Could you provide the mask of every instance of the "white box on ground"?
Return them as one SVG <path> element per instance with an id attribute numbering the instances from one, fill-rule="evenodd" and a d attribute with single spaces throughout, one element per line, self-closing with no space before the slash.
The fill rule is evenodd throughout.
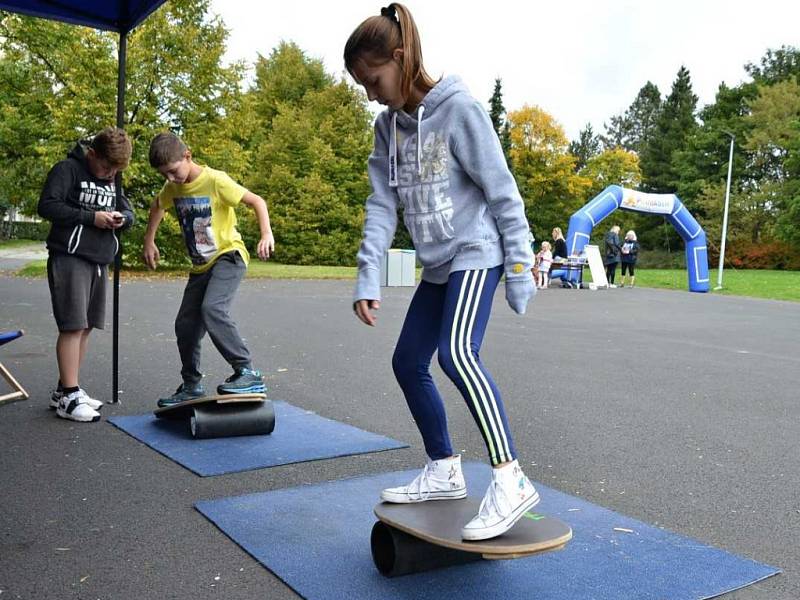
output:
<path id="1" fill-rule="evenodd" d="M 390 249 L 384 256 L 381 266 L 381 286 L 397 287 L 398 286 L 414 286 L 416 278 L 416 255 L 415 250 L 401 249 Z"/>

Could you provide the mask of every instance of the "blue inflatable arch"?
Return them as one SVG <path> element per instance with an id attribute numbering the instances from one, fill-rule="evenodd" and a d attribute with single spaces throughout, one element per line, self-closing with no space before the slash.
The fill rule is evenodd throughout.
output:
<path id="1" fill-rule="evenodd" d="M 593 228 L 609 215 L 618 209 L 650 214 L 663 215 L 675 228 L 685 243 L 685 248 L 689 290 L 693 292 L 709 292 L 709 279 L 706 234 L 694 217 L 688 212 L 679 198 L 673 194 L 649 194 L 611 185 L 571 216 L 568 227 L 567 244 L 570 256 L 580 254 L 589 240 Z"/>

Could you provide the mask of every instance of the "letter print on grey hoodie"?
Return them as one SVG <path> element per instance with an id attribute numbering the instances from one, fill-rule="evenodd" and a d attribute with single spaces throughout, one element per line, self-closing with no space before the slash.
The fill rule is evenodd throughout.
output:
<path id="1" fill-rule="evenodd" d="M 499 141 L 486 111 L 469 93 L 458 77 L 450 76 L 440 81 L 423 99 L 414 116 L 390 109 L 381 113 L 375 122 L 375 145 L 369 160 L 369 177 L 373 190 L 367 201 L 363 240 L 358 253 L 358 278 L 354 299 L 380 299 L 380 262 L 393 238 L 397 223 L 397 207 L 402 207 L 404 222 L 411 235 L 423 271 L 422 279 L 434 283 L 445 283 L 450 273 L 459 270 L 492 268 L 503 263 L 507 280 L 529 278 L 534 258 L 528 240 L 529 229 L 522 200 L 505 160 Z"/>

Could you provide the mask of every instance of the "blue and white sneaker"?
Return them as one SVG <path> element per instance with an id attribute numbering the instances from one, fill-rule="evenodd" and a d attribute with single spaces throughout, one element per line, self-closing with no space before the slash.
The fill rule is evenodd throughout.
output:
<path id="1" fill-rule="evenodd" d="M 264 383 L 263 376 L 260 371 L 244 367 L 236 367 L 233 375 L 227 378 L 224 383 L 217 387 L 217 392 L 222 395 L 226 394 L 265 393 L 267 388 Z"/>
<path id="2" fill-rule="evenodd" d="M 538 493 L 515 460 L 507 465 L 497 469 L 493 469 L 491 482 L 479 509 L 479 514 L 462 528 L 462 539 L 472 541 L 490 539 L 501 535 L 510 529 L 525 513 L 539 502 L 540 498 Z"/>

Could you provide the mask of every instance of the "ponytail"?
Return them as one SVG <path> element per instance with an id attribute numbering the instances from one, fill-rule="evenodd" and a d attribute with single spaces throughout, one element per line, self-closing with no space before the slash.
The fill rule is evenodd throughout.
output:
<path id="1" fill-rule="evenodd" d="M 381 9 L 381 14 L 367 18 L 353 32 L 347 41 L 344 52 L 344 59 L 347 70 L 352 76 L 355 63 L 360 59 L 380 65 L 392 60 L 394 51 L 400 48 L 403 52 L 401 87 L 402 96 L 410 97 L 412 87 L 417 87 L 426 92 L 433 88 L 436 83 L 424 69 L 422 56 L 420 36 L 414 20 L 409 10 L 402 4 L 394 2 Z"/>

